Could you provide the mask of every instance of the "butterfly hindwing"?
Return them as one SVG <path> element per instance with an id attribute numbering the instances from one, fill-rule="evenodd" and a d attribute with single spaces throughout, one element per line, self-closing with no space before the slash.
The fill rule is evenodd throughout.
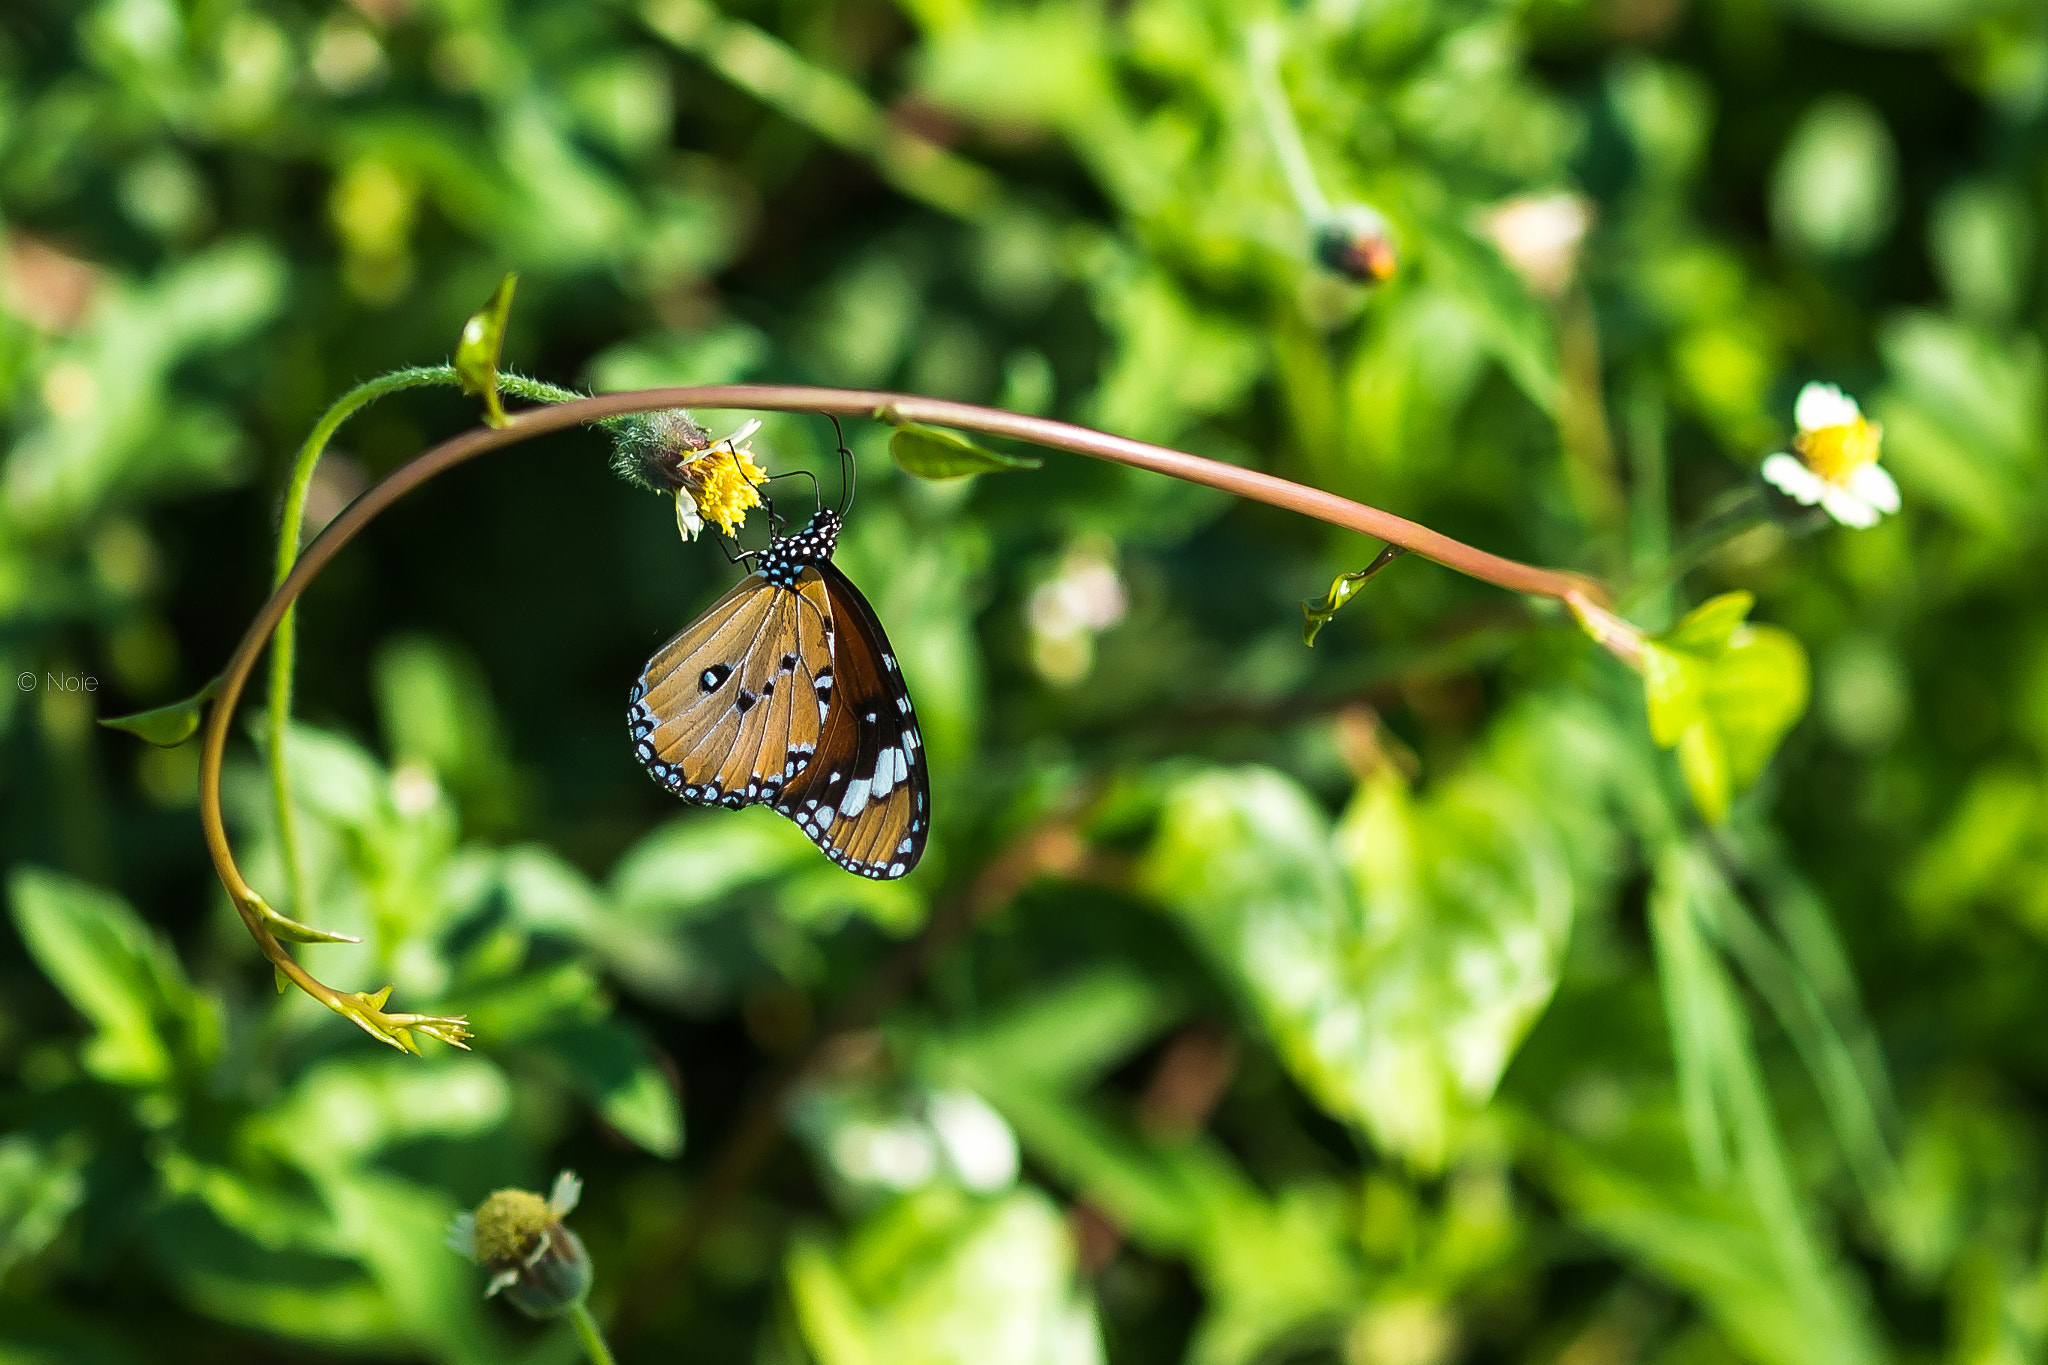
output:
<path id="1" fill-rule="evenodd" d="M 929 829 L 928 776 L 921 736 L 905 683 L 879 619 L 855 586 L 829 562 L 818 565 L 834 611 L 832 702 L 813 766 L 802 780 L 792 782 L 778 806 L 837 864 L 869 878 L 892 879 L 906 874 L 920 859 Z"/>

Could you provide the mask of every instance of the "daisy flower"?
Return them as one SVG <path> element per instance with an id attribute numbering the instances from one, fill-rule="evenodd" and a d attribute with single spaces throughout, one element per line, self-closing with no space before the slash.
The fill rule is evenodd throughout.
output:
<path id="1" fill-rule="evenodd" d="M 1877 464 L 1882 428 L 1863 416 L 1857 403 L 1832 384 L 1808 383 L 1799 394 L 1794 412 L 1798 433 L 1793 443 L 1797 455 L 1781 452 L 1769 456 L 1760 468 L 1763 478 L 1805 506 L 1818 504 L 1839 523 L 1856 528 L 1872 527 L 1886 514 L 1899 510 L 1900 492 L 1890 475 Z"/>
<path id="2" fill-rule="evenodd" d="M 749 440 L 762 423 L 751 419 L 731 435 L 715 443 L 683 465 L 676 492 L 679 524 L 685 539 L 693 539 L 704 521 L 716 522 L 727 535 L 734 534 L 746 518 L 748 509 L 762 505 L 757 485 L 765 481 L 765 473 L 753 460 Z"/>
<path id="3" fill-rule="evenodd" d="M 678 529 L 684 540 L 695 540 L 707 522 L 715 523 L 730 536 L 744 523 L 748 510 L 763 505 L 757 488 L 767 477 L 753 457 L 750 441 L 762 422 L 752 419 L 724 438 L 712 442 L 708 431 L 684 410 L 674 409 L 624 417 L 611 428 L 615 440 L 614 469 L 634 483 L 675 497 Z"/>

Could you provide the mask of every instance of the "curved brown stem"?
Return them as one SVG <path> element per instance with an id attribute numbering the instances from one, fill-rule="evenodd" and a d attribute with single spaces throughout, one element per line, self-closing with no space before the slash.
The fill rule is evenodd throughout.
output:
<path id="1" fill-rule="evenodd" d="M 314 979 L 288 953 L 279 936 L 318 942 L 322 937 L 272 911 L 240 874 L 227 839 L 220 804 L 220 779 L 229 724 L 254 666 L 286 612 L 343 547 L 394 502 L 421 484 L 470 459 L 546 434 L 620 414 L 676 408 L 796 411 L 925 423 L 1014 439 L 1156 472 L 1296 512 L 1400 546 L 1437 563 L 1510 590 L 1565 601 L 1585 620 L 1588 608 L 1608 600 L 1599 582 L 1574 573 L 1531 566 L 1484 552 L 1393 514 L 1261 472 L 1057 421 L 956 402 L 886 392 L 785 385 L 716 385 L 661 388 L 602 395 L 519 412 L 502 428 L 479 427 L 440 443 L 361 494 L 319 534 L 253 620 L 223 674 L 205 729 L 199 810 L 209 855 L 245 924 L 279 974 L 392 1046 L 414 1051 L 413 1029 L 457 1043 L 467 1034 L 459 1019 L 382 1013 L 383 995 L 337 992 Z"/>

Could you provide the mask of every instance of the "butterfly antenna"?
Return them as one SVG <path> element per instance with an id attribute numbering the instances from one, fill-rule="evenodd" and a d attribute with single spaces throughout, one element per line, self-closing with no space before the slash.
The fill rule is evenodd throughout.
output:
<path id="1" fill-rule="evenodd" d="M 843 498 L 839 513 L 843 517 L 850 508 L 854 495 L 856 479 L 856 466 L 851 453 L 844 443 L 843 433 L 836 415 L 826 414 L 834 427 L 838 454 L 841 458 L 842 470 Z"/>
<path id="2" fill-rule="evenodd" d="M 803 469 L 797 469 L 770 476 L 766 482 L 772 482 L 793 477 L 804 477 L 813 484 L 814 503 L 815 507 L 821 509 L 822 505 L 819 481 L 811 471 Z"/>

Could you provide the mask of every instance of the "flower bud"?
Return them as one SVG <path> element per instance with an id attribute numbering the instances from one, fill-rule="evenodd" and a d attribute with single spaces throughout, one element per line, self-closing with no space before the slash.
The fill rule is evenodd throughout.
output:
<path id="1" fill-rule="evenodd" d="M 504 1292 L 506 1298 L 528 1316 L 545 1319 L 562 1316 L 584 1300 L 593 1279 L 592 1264 L 579 1238 L 560 1221 L 576 1204 L 582 1186 L 572 1172 L 561 1172 L 548 1199 L 527 1191 L 510 1189 L 493 1192 L 474 1213 L 459 1214 L 449 1228 L 448 1245 L 491 1272 L 486 1297 Z"/>
<path id="2" fill-rule="evenodd" d="M 1336 209 L 1314 225 L 1313 249 L 1317 261 L 1324 267 L 1356 282 L 1370 284 L 1383 282 L 1392 277 L 1398 267 L 1388 224 L 1379 212 L 1365 205 L 1355 204 Z"/>
<path id="3" fill-rule="evenodd" d="M 709 432 L 682 408 L 627 415 L 608 425 L 614 440 L 613 468 L 624 478 L 651 490 L 668 494 L 683 486 L 685 467 L 712 444 Z"/>

